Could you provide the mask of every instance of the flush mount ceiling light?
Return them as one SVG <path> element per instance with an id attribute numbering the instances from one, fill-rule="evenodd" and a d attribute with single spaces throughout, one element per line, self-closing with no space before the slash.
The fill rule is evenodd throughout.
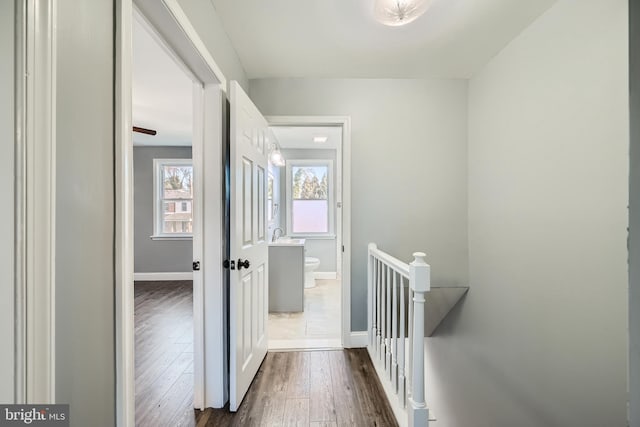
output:
<path id="1" fill-rule="evenodd" d="M 327 136 L 316 136 L 313 138 L 313 142 L 316 143 L 322 144 L 327 142 L 328 138 Z"/>
<path id="2" fill-rule="evenodd" d="M 374 12 L 376 20 L 385 25 L 390 26 L 400 26 L 408 24 L 424 14 L 433 1 L 431 0 L 375 0 L 375 8 Z"/>

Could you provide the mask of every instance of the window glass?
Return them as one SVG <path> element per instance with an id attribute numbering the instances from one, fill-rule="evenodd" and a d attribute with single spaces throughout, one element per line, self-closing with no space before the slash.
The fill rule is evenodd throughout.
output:
<path id="1" fill-rule="evenodd" d="M 292 181 L 291 180 L 292 204 L 291 210 L 292 230 L 295 233 L 325 233 L 329 232 L 328 178 L 329 168 L 325 165 L 313 165 L 297 166 L 293 165 L 291 169 Z"/>
<path id="2" fill-rule="evenodd" d="M 155 233 L 161 235 L 182 234 L 192 234 L 192 223 L 193 219 L 192 215 L 193 199 L 193 167 L 188 162 L 175 160 L 174 161 L 168 160 L 164 161 L 160 160 L 158 166 L 159 172 L 157 176 L 160 182 L 156 181 L 159 189 L 159 198 L 156 202 L 160 208 L 159 217 L 155 219 L 158 229 Z"/>

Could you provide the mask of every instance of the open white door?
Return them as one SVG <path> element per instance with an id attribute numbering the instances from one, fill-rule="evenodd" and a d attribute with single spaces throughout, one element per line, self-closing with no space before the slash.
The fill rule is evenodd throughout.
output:
<path id="1" fill-rule="evenodd" d="M 267 352 L 268 288 L 268 245 L 266 235 L 266 191 L 268 146 L 267 142 L 268 128 L 267 122 L 236 81 L 230 81 L 230 261 L 230 304 L 229 308 L 230 334 L 230 411 L 237 411 Z"/>

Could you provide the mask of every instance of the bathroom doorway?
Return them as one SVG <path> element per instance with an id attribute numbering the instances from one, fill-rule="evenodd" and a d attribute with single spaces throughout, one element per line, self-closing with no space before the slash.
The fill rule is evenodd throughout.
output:
<path id="1" fill-rule="evenodd" d="M 272 140 L 269 172 L 268 204 L 270 276 L 269 350 L 324 348 L 341 348 L 345 346 L 344 333 L 344 300 L 343 235 L 344 225 L 343 139 L 344 127 L 339 124 L 276 124 L 271 120 Z"/>

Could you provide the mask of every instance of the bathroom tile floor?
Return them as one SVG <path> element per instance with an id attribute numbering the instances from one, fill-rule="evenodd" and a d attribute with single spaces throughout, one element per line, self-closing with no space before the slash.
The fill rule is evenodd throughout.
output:
<path id="1" fill-rule="evenodd" d="M 339 348 L 341 344 L 340 336 L 341 306 L 341 280 L 316 280 L 317 287 L 305 289 L 304 311 L 296 313 L 269 313 L 269 349 Z"/>

